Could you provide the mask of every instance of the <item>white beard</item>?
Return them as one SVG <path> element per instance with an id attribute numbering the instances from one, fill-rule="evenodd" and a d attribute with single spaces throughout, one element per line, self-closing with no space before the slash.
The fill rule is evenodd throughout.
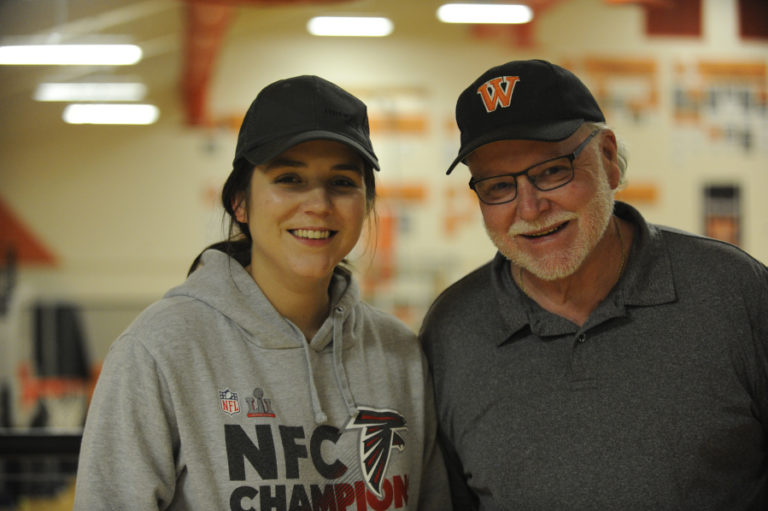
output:
<path id="1" fill-rule="evenodd" d="M 550 216 L 533 223 L 519 221 L 512 225 L 506 234 L 488 234 L 493 242 L 503 255 L 515 265 L 524 269 L 543 280 L 553 281 L 570 276 L 577 271 L 602 238 L 610 222 L 614 206 L 614 191 L 610 186 L 605 172 L 598 168 L 598 187 L 593 197 L 586 205 L 581 213 L 564 212 Z M 542 257 L 535 257 L 523 251 L 517 250 L 515 246 L 515 236 L 520 233 L 537 231 L 545 227 L 559 224 L 567 221 L 577 221 L 576 225 L 579 230 L 576 241 L 568 251 L 553 251 Z"/>

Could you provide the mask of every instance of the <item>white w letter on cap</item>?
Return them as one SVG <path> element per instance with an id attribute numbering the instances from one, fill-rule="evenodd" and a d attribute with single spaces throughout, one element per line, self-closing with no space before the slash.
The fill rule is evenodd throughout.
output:
<path id="1" fill-rule="evenodd" d="M 486 110 L 489 113 L 495 111 L 498 107 L 505 108 L 510 106 L 512 96 L 516 83 L 520 80 L 518 76 L 504 76 L 491 79 L 484 83 L 478 88 L 477 93 L 480 95 Z M 506 88 L 502 87 L 502 83 L 506 85 Z"/>

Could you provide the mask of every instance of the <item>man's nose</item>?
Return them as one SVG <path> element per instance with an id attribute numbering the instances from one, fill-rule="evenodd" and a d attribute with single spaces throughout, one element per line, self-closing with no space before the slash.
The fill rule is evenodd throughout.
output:
<path id="1" fill-rule="evenodd" d="M 543 197 L 543 193 L 535 187 L 531 183 L 524 175 L 517 178 L 517 196 L 515 201 L 517 204 L 517 215 L 521 220 L 532 221 L 537 219 L 543 210 L 548 207 L 548 203 L 547 199 Z"/>

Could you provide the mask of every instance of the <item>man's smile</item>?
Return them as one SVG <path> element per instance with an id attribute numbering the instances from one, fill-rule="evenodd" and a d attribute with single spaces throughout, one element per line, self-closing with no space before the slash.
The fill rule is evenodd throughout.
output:
<path id="1" fill-rule="evenodd" d="M 545 237 L 560 231 L 568 225 L 569 221 L 563 223 L 546 229 L 538 232 L 530 233 L 522 234 L 521 232 L 520 236 L 530 239 L 535 239 Z"/>

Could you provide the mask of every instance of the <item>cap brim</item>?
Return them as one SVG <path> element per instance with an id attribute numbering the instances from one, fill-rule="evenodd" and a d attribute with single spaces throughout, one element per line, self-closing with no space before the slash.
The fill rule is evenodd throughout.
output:
<path id="1" fill-rule="evenodd" d="M 459 153 L 446 171 L 446 175 L 450 174 L 457 165 L 462 162 L 474 151 L 480 147 L 489 143 L 501 140 L 535 140 L 553 142 L 562 140 L 572 135 L 585 121 L 581 119 L 573 119 L 554 123 L 550 122 L 544 124 L 506 125 L 490 131 L 471 141 L 461 148 Z"/>
<path id="2" fill-rule="evenodd" d="M 285 151 L 303 142 L 320 139 L 337 141 L 345 144 L 356 150 L 363 158 L 368 163 L 375 169 L 379 170 L 379 162 L 375 155 L 356 141 L 344 135 L 333 132 L 321 130 L 308 131 L 278 139 L 243 152 L 240 157 L 244 158 L 252 165 L 259 165 L 265 163 L 279 155 Z"/>

